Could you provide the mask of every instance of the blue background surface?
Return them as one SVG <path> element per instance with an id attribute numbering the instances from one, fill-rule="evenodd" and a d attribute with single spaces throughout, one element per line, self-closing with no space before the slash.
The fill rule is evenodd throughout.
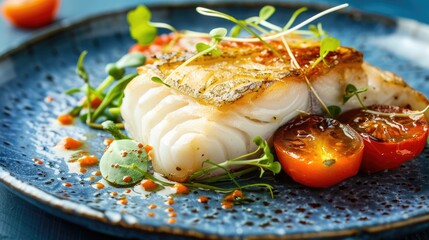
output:
<path id="1" fill-rule="evenodd" d="M 112 239 L 111 237 L 91 231 L 53 216 L 26 202 L 4 188 L 0 186 L 0 239 L 108 239 Z M 122 1 L 114 0 L 63 0 L 56 22 L 52 25 L 45 28 L 34 30 L 21 30 L 13 27 L 6 23 L 4 19 L 0 19 L 0 55 L 9 49 L 15 47 L 29 39 L 48 30 L 53 27 L 60 25 L 66 25 L 84 17 L 96 14 L 128 8 L 136 5 L 142 3 L 152 4 L 156 3 L 171 4 L 179 5 L 182 1 L 153 1 L 131 0 Z M 395 0 L 385 1 L 357 0 L 348 2 L 353 8 L 372 13 L 389 16 L 410 18 L 422 22 L 429 23 L 429 14 L 426 12 L 429 7 L 429 1 L 409 0 Z M 316 1 L 306 0 L 300 2 L 307 3 L 315 3 L 319 5 L 333 5 L 344 3 L 344 1 Z M 424 231 L 406 237 L 409 239 L 425 239 L 429 238 L 429 231 Z M 163 236 L 154 236 L 155 240 Z M 280 1 L 269 1 L 272 2 L 282 2 Z M 212 0 L 208 2 L 215 2 Z"/>

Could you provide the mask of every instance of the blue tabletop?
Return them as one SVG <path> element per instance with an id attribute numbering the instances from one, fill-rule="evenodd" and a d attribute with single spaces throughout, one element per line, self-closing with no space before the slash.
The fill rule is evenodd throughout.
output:
<path id="1" fill-rule="evenodd" d="M 95 239 L 114 239 L 114 238 L 95 232 L 65 221 L 49 214 L 21 199 L 4 187 L 0 187 L 0 239 Z M 0 18 L 0 55 L 6 52 L 10 49 L 48 30 L 56 25 L 66 25 L 87 16 L 128 8 L 141 3 L 154 4 L 154 3 L 173 4 L 177 5 L 183 2 L 179 0 L 169 1 L 163 0 L 159 1 L 129 0 L 125 1 L 111 0 L 63 0 L 60 9 L 56 22 L 52 25 L 36 30 L 24 30 L 15 28 L 10 25 L 2 18 Z M 426 12 L 429 7 L 429 1 L 425 0 L 389 0 L 384 1 L 364 0 L 349 1 L 351 8 L 382 15 L 409 18 L 429 24 L 429 14 Z M 424 230 L 406 237 L 409 239 L 429 239 L 429 230 Z M 342 3 L 345 1 L 334 0 L 330 1 L 326 0 L 319 1 L 305 0 L 301 2 L 308 3 L 312 2 L 321 5 L 325 4 L 332 5 Z M 160 238 L 160 236 L 154 236 L 154 240 Z"/>

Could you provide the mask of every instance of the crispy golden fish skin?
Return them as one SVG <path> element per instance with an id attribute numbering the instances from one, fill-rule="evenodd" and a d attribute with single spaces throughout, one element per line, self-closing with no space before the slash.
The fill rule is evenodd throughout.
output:
<path id="1" fill-rule="evenodd" d="M 271 42 L 286 61 L 282 61 L 272 52 L 259 43 L 240 43 L 224 42 L 219 47 L 223 54 L 219 57 L 203 56 L 183 67 L 167 79 L 167 76 L 193 54 L 187 53 L 162 55 L 154 64 L 142 66 L 138 69 L 139 75 L 126 88 L 121 110 L 128 133 L 136 140 L 153 147 L 153 166 L 155 170 L 171 180 L 182 182 L 187 180 L 190 175 L 201 168 L 207 159 L 218 163 L 247 153 L 255 149 L 252 139 L 257 135 L 269 140 L 278 128 L 301 112 L 322 113 L 322 109 L 305 81 L 306 76 L 318 94 L 327 105 L 338 105 L 344 110 L 361 107 L 354 97 L 343 106 L 343 97 L 347 84 L 353 84 L 358 88 L 368 88 L 367 92 L 360 94 L 365 104 L 388 104 L 408 107 L 421 110 L 429 104 L 425 96 L 411 88 L 399 77 L 389 72 L 382 71 L 364 62 L 362 53 L 351 48 L 341 47 L 335 52 L 331 52 L 325 59 L 326 63 L 320 63 L 309 71 L 293 69 L 284 46 L 278 42 Z M 300 39 L 291 39 L 289 43 L 299 65 L 304 69 L 309 69 L 314 60 L 319 57 L 319 46 L 317 42 Z M 170 88 L 150 80 L 154 76 L 158 76 L 171 86 Z"/>

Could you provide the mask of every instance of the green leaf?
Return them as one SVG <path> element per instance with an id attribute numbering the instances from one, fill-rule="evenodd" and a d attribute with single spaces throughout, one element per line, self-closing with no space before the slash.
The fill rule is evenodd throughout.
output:
<path id="1" fill-rule="evenodd" d="M 212 29 L 209 33 L 210 37 L 214 40 L 217 41 L 221 41 L 227 34 L 227 29 L 225 28 L 216 28 Z"/>
<path id="2" fill-rule="evenodd" d="M 153 26 L 150 22 L 151 18 L 151 13 L 149 9 L 142 5 L 136 8 L 128 13 L 127 18 L 128 22 L 130 26 L 130 31 L 132 38 L 136 40 L 139 44 L 144 45 L 148 45 L 153 42 L 157 35 L 157 28 Z"/>
<path id="3" fill-rule="evenodd" d="M 342 111 L 342 110 L 339 106 L 331 105 L 333 106 L 328 106 L 329 115 L 333 118 L 337 117 Z"/>
<path id="4" fill-rule="evenodd" d="M 113 185 L 122 186 L 133 186 L 144 178 L 148 171 L 148 158 L 143 145 L 133 140 L 127 139 L 122 140 L 116 140 L 111 143 L 104 153 L 100 161 L 100 170 L 103 178 Z"/>
<path id="5" fill-rule="evenodd" d="M 211 46 L 207 44 L 202 42 L 198 42 L 196 45 L 196 49 L 198 53 L 201 52 L 202 52 L 210 48 Z"/>
<path id="6" fill-rule="evenodd" d="M 367 88 L 356 89 L 358 88 L 352 84 L 348 84 L 345 89 L 345 93 L 343 97 L 343 104 L 344 104 L 351 98 L 356 95 L 357 96 L 359 101 L 361 102 L 361 101 L 358 95 L 360 93 L 366 92 L 367 90 Z"/>
<path id="7" fill-rule="evenodd" d="M 125 73 L 125 69 L 123 68 L 119 68 L 116 64 L 112 63 L 106 65 L 105 70 L 108 75 L 113 77 L 115 80 L 120 79 L 122 78 Z"/>
<path id="8" fill-rule="evenodd" d="M 336 51 L 339 46 L 340 48 L 340 42 L 338 39 L 331 37 L 326 37 L 321 40 L 320 49 L 320 56 L 326 57 L 326 56 L 329 52 Z"/>
<path id="9" fill-rule="evenodd" d="M 263 7 L 262 7 L 259 13 L 259 21 L 257 22 L 265 21 L 271 17 L 274 13 L 275 11 L 275 7 L 268 5 Z"/>
<path id="10" fill-rule="evenodd" d="M 158 77 L 155 76 L 151 78 L 152 81 L 157 83 L 162 84 L 165 86 L 170 88 L 171 87 L 170 85 L 166 83 Z"/>
<path id="11" fill-rule="evenodd" d="M 145 64 L 146 60 L 146 56 L 144 54 L 137 52 L 133 52 L 135 53 L 129 53 L 125 55 L 116 62 L 116 66 L 119 68 L 136 67 L 138 67 Z"/>
<path id="12" fill-rule="evenodd" d="M 234 37 L 238 37 L 240 34 L 242 29 L 239 25 L 235 25 L 230 31 L 230 36 L 236 38 Z"/>
<path id="13" fill-rule="evenodd" d="M 277 162 L 273 162 L 271 167 L 270 168 L 273 172 L 275 174 L 281 173 L 280 172 L 282 168 L 281 169 L 281 165 L 280 163 L 276 161 Z"/>

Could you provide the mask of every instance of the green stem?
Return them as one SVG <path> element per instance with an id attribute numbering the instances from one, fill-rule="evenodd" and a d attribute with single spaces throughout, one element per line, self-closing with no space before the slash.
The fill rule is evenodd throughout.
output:
<path id="1" fill-rule="evenodd" d="M 110 86 L 115 79 L 113 79 L 115 78 L 109 75 L 101 84 L 97 87 L 96 92 L 101 94 L 106 88 Z"/>

